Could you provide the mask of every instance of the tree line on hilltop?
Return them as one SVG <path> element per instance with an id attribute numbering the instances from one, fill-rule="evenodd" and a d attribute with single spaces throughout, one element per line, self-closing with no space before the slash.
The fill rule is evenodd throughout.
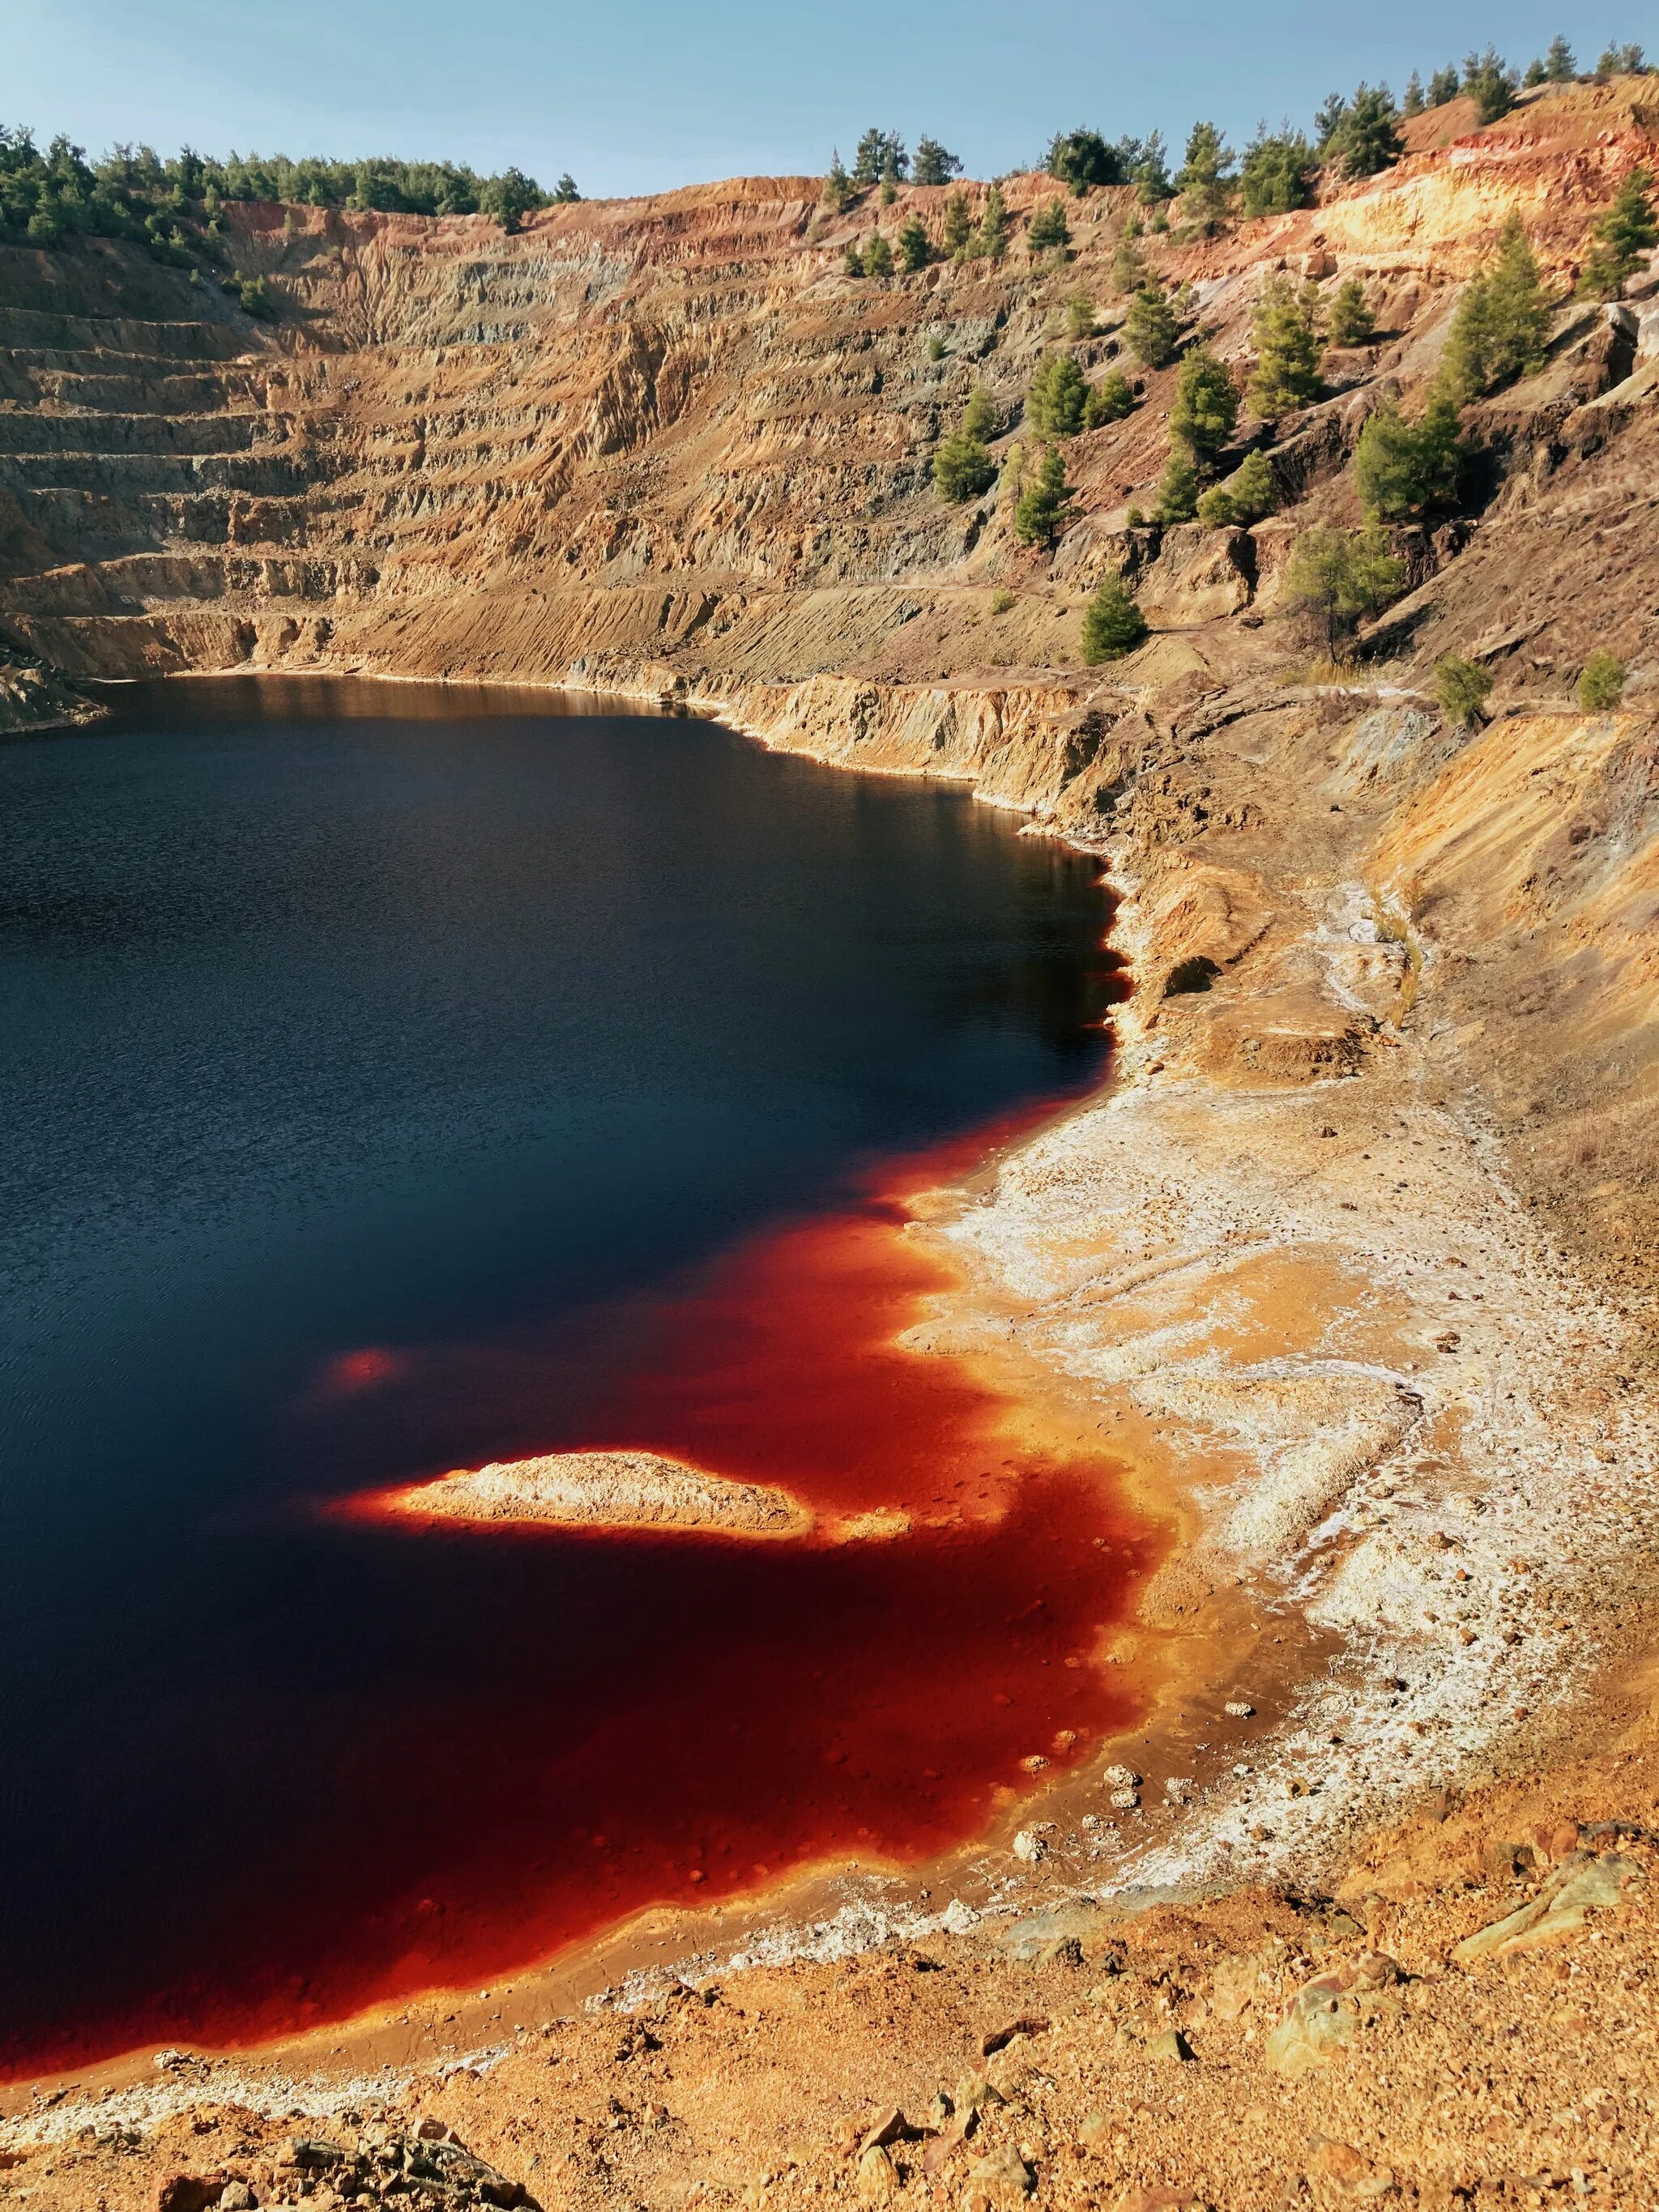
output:
<path id="1" fill-rule="evenodd" d="M 437 216 L 484 214 L 511 232 L 535 209 L 581 197 L 567 173 L 550 192 L 514 167 L 484 177 L 464 165 L 377 157 L 351 162 L 271 156 L 205 157 L 188 147 L 166 161 L 147 146 L 119 145 L 97 162 L 61 134 L 42 149 L 28 130 L 0 125 L 0 240 L 52 249 L 86 234 L 144 243 L 159 259 L 191 266 L 198 258 L 223 261 L 222 210 L 227 202 L 276 202 L 316 207 Z"/>

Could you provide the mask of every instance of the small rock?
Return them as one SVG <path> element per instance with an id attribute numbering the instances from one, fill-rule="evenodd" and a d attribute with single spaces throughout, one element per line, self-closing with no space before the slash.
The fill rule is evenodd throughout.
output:
<path id="1" fill-rule="evenodd" d="M 887 2150 L 879 2145 L 872 2145 L 861 2152 L 855 2175 L 855 2191 L 860 2200 L 870 2203 L 886 2202 L 896 2194 L 899 2186 L 897 2174 Z"/>
<path id="2" fill-rule="evenodd" d="M 1195 1785 L 1192 1778 L 1170 1777 L 1165 1779 L 1164 1790 L 1166 1800 L 1174 1804 L 1184 1804 L 1190 1802 Z"/>
<path id="3" fill-rule="evenodd" d="M 1109 2146 L 1115 2131 L 1114 2122 L 1107 2116 L 1094 2112 L 1085 2116 L 1078 2130 L 1078 2140 L 1086 2149 L 1097 2151 Z"/>
<path id="4" fill-rule="evenodd" d="M 1255 1709 L 1252 1704 L 1243 1700 L 1232 1700 L 1226 1703 L 1224 1708 L 1224 1712 L 1228 1717 L 1243 1718 L 1254 1717 Z"/>
<path id="5" fill-rule="evenodd" d="M 1036 2175 L 1015 2147 L 1006 2146 L 975 2161 L 969 2170 L 967 2187 L 961 2201 L 963 2212 L 1006 2212 L 1030 2197 L 1036 2186 Z"/>
<path id="6" fill-rule="evenodd" d="M 1135 1770 L 1125 1765 L 1111 1765 L 1103 1769 L 1103 1779 L 1109 1787 L 1138 1790 L 1142 1778 Z"/>
<path id="7" fill-rule="evenodd" d="M 205 2212 L 220 2203 L 224 2185 L 222 2176 L 210 2178 L 176 2172 L 158 2182 L 155 2201 L 155 2212 Z"/>
<path id="8" fill-rule="evenodd" d="M 890 2107 L 885 2110 L 865 2135 L 860 2146 L 861 2154 L 873 2148 L 884 2148 L 904 2138 L 912 2133 L 900 2107 Z"/>
<path id="9" fill-rule="evenodd" d="M 258 2199 L 251 2186 L 246 2181 L 235 2180 L 227 2185 L 218 2200 L 218 2212 L 258 2212 Z"/>
<path id="10" fill-rule="evenodd" d="M 1316 2134 L 1313 2138 L 1306 2167 L 1310 2173 L 1348 2184 L 1364 2178 L 1370 2171 L 1370 2163 L 1356 2148 L 1344 2142 Z"/>
<path id="11" fill-rule="evenodd" d="M 1126 1785 L 1112 1790 L 1109 1801 L 1114 1808 L 1121 1810 L 1131 1810 L 1138 1808 L 1139 1802 L 1139 1793 L 1135 1788 Z"/>
<path id="12" fill-rule="evenodd" d="M 1046 2017 L 1023 2015 L 1001 2028 L 989 2033 L 981 2039 L 981 2056 L 989 2058 L 1005 2048 L 1017 2039 L 1047 2033 L 1051 2023 Z"/>
<path id="13" fill-rule="evenodd" d="M 1024 1771 L 1034 1774 L 1043 1771 L 1049 1763 L 1046 1755 L 1033 1753 L 1021 1759 L 1020 1765 Z"/>
<path id="14" fill-rule="evenodd" d="M 1047 1856 L 1048 1847 L 1043 1837 L 1033 1829 L 1027 1828 L 1018 1832 L 1012 1839 L 1012 1852 L 1016 1858 L 1028 1864 L 1037 1863 Z"/>
<path id="15" fill-rule="evenodd" d="M 1189 2063 L 1194 2058 L 1194 2052 L 1179 2029 L 1172 2027 L 1149 2039 L 1146 2048 L 1149 2057 Z"/>

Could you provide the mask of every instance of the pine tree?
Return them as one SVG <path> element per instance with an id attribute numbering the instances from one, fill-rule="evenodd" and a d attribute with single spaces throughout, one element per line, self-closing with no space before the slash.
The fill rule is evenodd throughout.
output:
<path id="1" fill-rule="evenodd" d="M 1177 319 L 1155 282 L 1149 282 L 1133 296 L 1123 328 L 1124 341 L 1136 359 L 1151 370 L 1166 367 L 1176 356 L 1179 336 Z"/>
<path id="2" fill-rule="evenodd" d="M 1413 68 L 1407 82 L 1401 109 L 1402 115 L 1407 118 L 1413 118 L 1424 112 L 1426 104 L 1424 88 L 1419 72 Z"/>
<path id="3" fill-rule="evenodd" d="M 1483 126 L 1500 118 L 1513 108 L 1519 87 L 1517 76 L 1490 44 L 1482 54 L 1469 53 L 1465 61 L 1462 90 L 1474 100 L 1478 122 Z"/>
<path id="4" fill-rule="evenodd" d="M 567 172 L 561 174 L 556 185 L 552 196 L 554 203 L 566 204 L 580 203 L 582 198 L 573 177 Z"/>
<path id="5" fill-rule="evenodd" d="M 1218 485 L 1211 487 L 1197 500 L 1196 520 L 1206 528 L 1237 526 L 1240 519 L 1234 500 L 1227 489 Z"/>
<path id="6" fill-rule="evenodd" d="M 1285 594 L 1291 604 L 1310 619 L 1333 660 L 1341 656 L 1359 621 L 1377 612 L 1400 593 L 1406 579 L 1405 565 L 1394 556 L 1380 523 L 1373 518 L 1357 533 L 1324 524 L 1315 525 L 1297 540 L 1286 571 Z"/>
<path id="7" fill-rule="evenodd" d="M 1577 64 L 1572 51 L 1565 36 L 1559 33 L 1551 42 L 1545 58 L 1546 81 L 1554 83 L 1573 82 L 1577 74 Z"/>
<path id="8" fill-rule="evenodd" d="M 933 247 L 927 231 L 918 217 L 912 214 L 899 233 L 898 244 L 902 265 L 906 271 L 913 273 L 927 266 L 933 258 Z"/>
<path id="9" fill-rule="evenodd" d="M 1303 133 L 1291 131 L 1287 122 L 1277 135 L 1269 135 L 1261 125 L 1246 150 L 1240 169 L 1241 194 L 1244 214 L 1253 216 L 1288 212 L 1311 204 L 1311 175 L 1316 159 L 1314 148 Z"/>
<path id="10" fill-rule="evenodd" d="M 1096 385 L 1091 386 L 1085 405 L 1083 422 L 1085 429 L 1095 429 L 1126 417 L 1134 408 L 1134 396 L 1128 380 L 1119 370 L 1111 370 Z"/>
<path id="11" fill-rule="evenodd" d="M 1071 295 L 1066 303 L 1066 337 L 1073 343 L 1092 338 L 1097 333 L 1097 323 L 1093 302 L 1086 293 L 1079 291 Z"/>
<path id="12" fill-rule="evenodd" d="M 1543 366 L 1551 308 L 1535 259 L 1518 216 L 1511 214 L 1504 226 L 1490 271 L 1469 283 L 1460 303 L 1449 339 L 1444 369 L 1450 388 L 1462 402 L 1482 397 Z"/>
<path id="13" fill-rule="evenodd" d="M 1340 118 L 1323 148 L 1328 155 L 1338 161 L 1347 177 L 1357 178 L 1376 174 L 1399 161 L 1405 149 L 1397 127 L 1397 113 L 1391 93 L 1385 84 L 1373 88 L 1362 82 L 1344 106 Z"/>
<path id="14" fill-rule="evenodd" d="M 1115 185 L 1127 180 L 1120 150 L 1111 146 L 1096 131 L 1082 128 L 1056 135 L 1050 142 L 1043 166 L 1057 180 L 1069 185 L 1077 197 L 1082 198 L 1094 185 Z"/>
<path id="15" fill-rule="evenodd" d="M 862 278 L 866 273 L 863 257 L 856 241 L 853 240 L 848 242 L 844 251 L 843 260 L 844 273 L 849 277 Z"/>
<path id="16" fill-rule="evenodd" d="M 1258 450 L 1252 452 L 1224 486 L 1239 521 L 1247 526 L 1275 512 L 1279 503 L 1279 488 L 1265 455 Z"/>
<path id="17" fill-rule="evenodd" d="M 1005 257 L 1009 238 L 1009 226 L 1005 200 L 999 187 L 994 183 L 989 189 L 984 210 L 974 235 L 970 251 L 997 264 Z"/>
<path id="18" fill-rule="evenodd" d="M 1349 277 L 1340 283 L 1328 305 L 1328 336 L 1330 345 L 1340 349 L 1361 346 L 1370 339 L 1375 328 L 1375 318 L 1366 301 L 1364 286 L 1357 277 Z"/>
<path id="19" fill-rule="evenodd" d="M 997 435 L 1000 428 L 1000 416 L 990 393 L 982 386 L 976 386 L 971 393 L 965 407 L 961 428 L 965 434 L 982 442 Z"/>
<path id="20" fill-rule="evenodd" d="M 885 179 L 896 184 L 903 179 L 908 169 L 908 155 L 898 134 L 872 127 L 862 134 L 857 148 L 852 180 L 856 186 L 866 189 Z"/>
<path id="21" fill-rule="evenodd" d="M 837 148 L 833 153 L 831 164 L 823 179 L 821 193 L 822 201 L 836 213 L 843 212 L 853 195 L 852 181 L 842 162 Z"/>
<path id="22" fill-rule="evenodd" d="M 996 462 L 980 439 L 969 434 L 965 425 L 940 441 L 934 453 L 933 466 L 933 481 L 942 497 L 954 504 L 983 494 L 994 483 L 998 472 Z"/>
<path id="23" fill-rule="evenodd" d="M 1092 665 L 1124 657 L 1136 649 L 1147 635 L 1147 623 L 1134 598 L 1122 577 L 1115 574 L 1104 577 L 1088 602 L 1082 627 L 1081 648 L 1085 662 Z"/>
<path id="24" fill-rule="evenodd" d="M 1066 248 L 1071 243 L 1071 234 L 1062 201 L 1057 197 L 1049 201 L 1032 216 L 1027 232 L 1028 245 L 1035 252 Z"/>
<path id="25" fill-rule="evenodd" d="M 1183 167 L 1176 179 L 1190 221 L 1207 235 L 1214 231 L 1226 215 L 1231 198 L 1230 175 L 1236 158 L 1214 124 L 1207 120 L 1195 123 L 1189 135 Z"/>
<path id="26" fill-rule="evenodd" d="M 1443 383 L 1431 391 L 1423 415 L 1414 425 L 1407 423 L 1392 401 L 1378 408 L 1364 425 L 1354 456 L 1355 486 L 1363 508 L 1387 521 L 1455 503 L 1463 458 L 1458 406 L 1452 391 Z"/>
<path id="27" fill-rule="evenodd" d="M 1081 428 L 1088 388 L 1080 368 L 1070 353 L 1060 351 L 1049 355 L 1041 362 L 1031 380 L 1025 404 L 1025 418 L 1039 434 L 1046 437 L 1070 436 Z"/>
<path id="28" fill-rule="evenodd" d="M 973 224 L 966 195 L 958 189 L 951 192 L 945 206 L 944 229 L 944 246 L 945 252 L 954 258 L 964 254 L 973 234 Z"/>
<path id="29" fill-rule="evenodd" d="M 1193 347 L 1182 362 L 1169 422 L 1170 436 L 1184 447 L 1194 465 L 1206 469 L 1229 441 L 1237 422 L 1240 396 L 1230 369 L 1205 346 Z"/>
<path id="30" fill-rule="evenodd" d="M 1045 447 L 1036 477 L 1016 503 L 1014 532 L 1022 542 L 1052 546 L 1073 515 L 1073 492 L 1066 479 L 1063 462 L 1056 447 Z"/>
<path id="31" fill-rule="evenodd" d="M 1458 97 L 1462 86 L 1460 73 L 1455 67 L 1449 65 L 1434 72 L 1431 77 L 1427 95 L 1428 107 L 1434 108 L 1445 105 Z"/>
<path id="32" fill-rule="evenodd" d="M 1268 421 L 1308 403 L 1319 391 L 1319 344 L 1311 314 L 1283 275 L 1269 278 L 1252 316 L 1258 363 L 1249 387 L 1249 400 L 1257 415 Z"/>
<path id="33" fill-rule="evenodd" d="M 866 276 L 885 278 L 894 273 L 894 257 L 887 240 L 878 232 L 872 234 L 863 252 L 863 269 Z"/>
<path id="34" fill-rule="evenodd" d="M 917 142 L 912 172 L 913 183 L 920 186 L 933 187 L 942 186 L 962 172 L 963 163 L 959 157 L 950 152 L 938 141 L 924 134 Z"/>
<path id="35" fill-rule="evenodd" d="M 1174 525 L 1194 520 L 1196 513 L 1199 486 L 1197 471 L 1182 447 L 1172 444 L 1164 471 L 1158 489 L 1155 518 L 1161 525 Z"/>
<path id="36" fill-rule="evenodd" d="M 1651 180 L 1644 168 L 1632 169 L 1610 209 L 1596 225 L 1593 234 L 1595 243 L 1580 280 L 1579 289 L 1587 297 L 1618 298 L 1626 283 L 1659 239 L 1659 228 L 1650 196 Z"/>
<path id="37" fill-rule="evenodd" d="M 1541 58 L 1534 58 L 1528 65 L 1522 78 L 1522 85 L 1524 89 L 1534 89 L 1547 82 L 1547 71 L 1545 63 Z"/>
<path id="38" fill-rule="evenodd" d="M 1147 264 L 1136 240 L 1126 224 L 1115 244 L 1110 265 L 1111 280 L 1119 295 L 1130 295 L 1145 288 L 1149 277 Z"/>

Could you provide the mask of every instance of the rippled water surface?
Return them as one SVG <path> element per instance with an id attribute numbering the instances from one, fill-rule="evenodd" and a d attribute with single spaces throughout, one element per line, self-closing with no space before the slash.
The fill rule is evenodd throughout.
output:
<path id="1" fill-rule="evenodd" d="M 0 1632 L 0 2033 L 11 2073 L 157 2039 L 237 2040 L 429 1983 L 519 1966 L 651 1899 L 717 1895 L 832 1849 L 915 1856 L 973 1831 L 1030 1752 L 1111 1718 L 1087 1653 L 1133 1547 L 1105 1525 L 1093 1469 L 1042 1462 L 1010 1472 L 997 1409 L 950 1368 L 891 1348 L 939 1275 L 896 1232 L 899 1164 L 1094 1080 L 1111 981 L 1093 868 L 954 790 L 822 770 L 696 721 L 586 711 L 568 699 L 334 684 L 223 681 L 126 691 L 116 726 L 0 745 L 0 1469 L 7 1541 Z M 369 1486 L 590 1442 L 640 1443 L 796 1482 L 815 1498 L 940 1507 L 930 1534 L 838 1550 L 540 1533 L 515 1536 L 353 1524 L 317 1509 Z M 1009 1499 L 997 1528 L 944 1511 L 997 1477 Z"/>

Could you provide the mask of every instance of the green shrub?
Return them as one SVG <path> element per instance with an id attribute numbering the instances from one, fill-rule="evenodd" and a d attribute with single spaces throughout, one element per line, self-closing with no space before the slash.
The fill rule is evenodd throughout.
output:
<path id="1" fill-rule="evenodd" d="M 1048 173 L 1071 186 L 1076 196 L 1083 197 L 1092 186 L 1115 185 L 1128 181 L 1121 152 L 1093 131 L 1081 128 L 1055 136 L 1050 142 L 1045 162 Z"/>
<path id="2" fill-rule="evenodd" d="M 1170 419 L 1170 434 L 1185 447 L 1192 461 L 1201 466 L 1212 462 L 1231 437 L 1239 410 L 1239 392 L 1230 369 L 1205 346 L 1191 349 L 1182 362 Z"/>
<path id="3" fill-rule="evenodd" d="M 900 258 L 904 270 L 913 273 L 927 267 L 933 257 L 933 250 L 926 228 L 916 216 L 912 216 L 900 231 L 898 241 Z"/>
<path id="4" fill-rule="evenodd" d="M 890 276 L 893 272 L 895 263 L 890 246 L 879 232 L 875 232 L 863 252 L 863 267 L 866 276 L 881 278 Z"/>
<path id="5" fill-rule="evenodd" d="M 992 616 L 1000 617 L 1012 611 L 1017 604 L 1017 595 L 1006 588 L 999 588 L 994 594 L 988 609 Z"/>
<path id="6" fill-rule="evenodd" d="M 1133 299 L 1124 325 L 1124 338 L 1133 355 L 1146 368 L 1156 370 L 1167 366 L 1176 356 L 1179 337 L 1178 324 L 1172 309 L 1156 283 L 1149 282 Z"/>
<path id="7" fill-rule="evenodd" d="M 1081 648 L 1085 661 L 1091 665 L 1121 658 L 1133 651 L 1147 635 L 1147 623 L 1131 591 L 1120 575 L 1104 577 L 1086 605 L 1082 629 Z"/>
<path id="8" fill-rule="evenodd" d="M 1338 349 L 1353 348 L 1364 343 L 1372 337 L 1376 319 L 1368 304 L 1363 283 L 1356 277 L 1349 277 L 1340 284 L 1329 304 L 1327 330 L 1328 343 Z"/>
<path id="9" fill-rule="evenodd" d="M 1066 248 L 1071 244 L 1071 234 L 1062 201 L 1054 197 L 1032 216 L 1027 229 L 1027 242 L 1033 252 Z"/>
<path id="10" fill-rule="evenodd" d="M 1593 247 L 1578 284 L 1583 296 L 1603 299 L 1616 299 L 1644 257 L 1659 240 L 1659 228 L 1650 196 L 1652 181 L 1645 169 L 1638 167 L 1630 173 L 1612 206 L 1595 228 Z"/>
<path id="11" fill-rule="evenodd" d="M 1622 699 L 1627 675 L 1626 664 L 1607 650 L 1599 648 L 1589 656 L 1581 672 L 1577 689 L 1578 704 L 1587 712 L 1607 712 L 1617 707 Z"/>
<path id="12" fill-rule="evenodd" d="M 1126 417 L 1133 411 L 1135 402 L 1131 384 L 1120 370 L 1109 370 L 1097 385 L 1091 386 L 1084 407 L 1083 423 L 1085 429 L 1094 429 Z"/>
<path id="13" fill-rule="evenodd" d="M 1183 448 L 1174 445 L 1158 487 L 1155 519 L 1163 525 L 1173 525 L 1194 520 L 1197 509 L 1198 487 L 1197 471 Z"/>
<path id="14" fill-rule="evenodd" d="M 1446 719 L 1470 731 L 1480 728 L 1494 679 L 1479 663 L 1449 653 L 1438 661 L 1435 672 L 1437 700 Z"/>
<path id="15" fill-rule="evenodd" d="M 998 434 L 1001 426 L 1001 418 L 991 395 L 983 386 L 975 386 L 966 403 L 961 425 L 963 431 L 972 437 L 985 442 Z"/>
<path id="16" fill-rule="evenodd" d="M 1248 526 L 1276 512 L 1279 503 L 1279 487 L 1264 453 L 1255 450 L 1249 454 L 1238 471 L 1222 487 L 1232 504 L 1237 521 Z"/>
<path id="17" fill-rule="evenodd" d="M 1285 594 L 1289 603 L 1310 622 L 1333 661 L 1343 655 L 1360 621 L 1375 615 L 1398 596 L 1407 577 L 1404 564 L 1394 556 L 1380 523 L 1374 517 L 1357 533 L 1324 524 L 1315 525 L 1298 539 L 1286 571 Z"/>
<path id="18" fill-rule="evenodd" d="M 1014 533 L 1022 542 L 1052 546 L 1073 513 L 1073 492 L 1066 479 L 1063 462 L 1057 448 L 1050 445 L 1044 449 L 1036 477 L 1018 498 L 1014 514 Z"/>
<path id="19" fill-rule="evenodd" d="M 1010 234 L 1010 229 L 1005 200 L 1000 188 L 994 184 L 989 189 L 985 209 L 969 245 L 970 253 L 999 263 L 1006 253 Z"/>
<path id="20" fill-rule="evenodd" d="M 1087 295 L 1079 291 L 1067 300 L 1066 331 L 1068 340 L 1076 343 L 1093 337 L 1097 333 L 1097 323 L 1093 302 Z"/>
<path id="21" fill-rule="evenodd" d="M 1364 426 L 1354 458 L 1355 483 L 1362 507 L 1386 520 L 1396 520 L 1455 503 L 1463 459 L 1458 406 L 1449 389 L 1444 385 L 1435 387 L 1417 424 L 1407 424 L 1393 402 L 1378 408 Z"/>
<path id="22" fill-rule="evenodd" d="M 960 429 L 942 439 L 933 455 L 933 471 L 934 483 L 942 497 L 952 503 L 960 503 L 989 490 L 999 473 L 996 462 L 983 443 Z"/>
<path id="23" fill-rule="evenodd" d="M 1206 527 L 1232 526 L 1239 522 L 1240 517 L 1233 498 L 1228 491 L 1220 486 L 1214 486 L 1204 493 L 1197 503 L 1196 520 Z"/>

